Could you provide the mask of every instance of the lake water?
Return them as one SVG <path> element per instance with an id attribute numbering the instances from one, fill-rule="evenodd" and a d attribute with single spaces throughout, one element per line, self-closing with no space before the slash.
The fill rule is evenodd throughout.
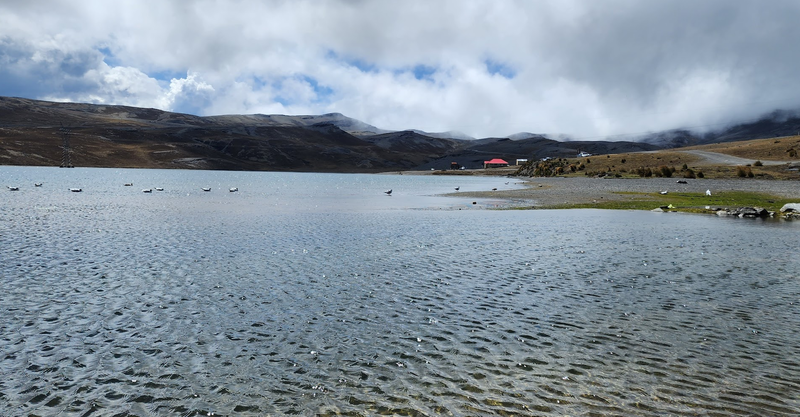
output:
<path id="1" fill-rule="evenodd" d="M 515 180 L 492 178 L 0 167 L 0 185 L 20 186 L 19 192 L 0 189 L 0 416 L 10 416 L 401 415 L 633 415 L 794 416 L 800 414 L 800 259 L 797 255 L 800 222 L 776 222 L 684 214 L 589 210 L 487 210 L 503 202 L 437 196 L 458 187 L 469 192 L 515 186 Z M 143 194 L 141 190 L 163 186 L 165 191 Z"/>

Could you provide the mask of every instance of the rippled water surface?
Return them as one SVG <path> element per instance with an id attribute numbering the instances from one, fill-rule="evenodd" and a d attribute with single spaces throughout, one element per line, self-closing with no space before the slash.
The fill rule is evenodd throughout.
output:
<path id="1" fill-rule="evenodd" d="M 796 254 L 800 222 L 770 222 L 645 212 L 571 211 L 491 211 L 491 202 L 429 196 L 457 187 L 476 190 L 505 186 L 503 179 L 204 172 L 1 168 L 0 178 L 21 191 L 0 190 L 0 415 L 186 416 L 227 415 L 633 415 L 792 416 L 800 414 L 800 263 Z M 166 190 L 143 195 L 141 188 L 158 186 Z M 83 187 L 83 193 L 69 193 L 68 187 Z"/>

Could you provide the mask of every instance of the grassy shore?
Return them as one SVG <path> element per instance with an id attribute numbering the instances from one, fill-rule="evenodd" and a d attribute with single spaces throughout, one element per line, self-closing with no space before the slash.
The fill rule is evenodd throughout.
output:
<path id="1" fill-rule="evenodd" d="M 433 174 L 446 175 L 484 175 L 507 176 L 527 181 L 530 187 L 520 190 L 501 190 L 471 193 L 469 195 L 480 198 L 499 198 L 509 200 L 509 208 L 532 208 L 553 209 L 586 208 L 640 210 L 668 207 L 670 211 L 707 212 L 711 209 L 730 209 L 742 207 L 760 207 L 777 212 L 785 203 L 800 202 L 800 136 L 787 137 L 709 145 L 650 152 L 590 156 L 585 158 L 565 158 L 554 160 L 545 176 L 533 176 L 536 165 L 460 172 L 438 172 Z"/>
<path id="2" fill-rule="evenodd" d="M 743 191 L 724 191 L 708 196 L 704 193 L 695 192 L 677 193 L 663 195 L 656 193 L 621 192 L 617 194 L 631 197 L 623 200 L 609 199 L 600 202 L 586 203 L 556 204 L 548 208 L 591 208 L 629 210 L 650 210 L 656 208 L 665 208 L 670 211 L 675 211 L 705 213 L 719 209 L 746 207 L 761 207 L 776 213 L 783 205 L 797 200 L 764 193 Z"/>
<path id="3" fill-rule="evenodd" d="M 599 178 L 531 178 L 523 180 L 527 186 L 521 188 L 463 193 L 457 195 L 479 198 L 503 199 L 509 201 L 507 208 L 528 209 L 559 209 L 584 208 L 635 210 L 650 210 L 662 207 L 670 207 L 670 211 L 707 212 L 711 209 L 732 209 L 742 207 L 762 207 L 771 211 L 778 211 L 785 203 L 800 202 L 800 182 L 792 181 L 749 180 L 735 179 L 726 180 L 718 179 L 686 180 L 686 184 L 677 183 L 674 179 L 661 178 L 641 179 Z M 710 196 L 705 193 L 711 191 Z"/>

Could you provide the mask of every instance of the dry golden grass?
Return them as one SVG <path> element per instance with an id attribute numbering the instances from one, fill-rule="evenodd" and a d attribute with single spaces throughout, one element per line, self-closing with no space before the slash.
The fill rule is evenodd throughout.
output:
<path id="1" fill-rule="evenodd" d="M 684 165 L 696 174 L 702 173 L 705 178 L 739 178 L 737 167 L 745 165 L 753 174 L 753 178 L 768 179 L 800 179 L 800 172 L 789 170 L 787 164 L 763 166 L 749 162 L 740 164 L 711 164 L 702 157 L 684 151 L 699 150 L 719 153 L 753 161 L 778 161 L 797 162 L 792 165 L 800 165 L 800 136 L 785 137 L 697 146 L 657 151 L 602 155 L 595 155 L 585 158 L 568 158 L 566 163 L 578 166 L 582 164 L 584 168 L 573 173 L 569 172 L 565 176 L 582 176 L 609 175 L 625 177 L 640 177 L 636 172 L 637 168 L 649 169 L 654 172 L 663 166 L 674 168 L 673 178 L 682 178 L 688 172 L 683 170 Z M 792 148 L 797 153 L 789 153 Z"/>
<path id="2" fill-rule="evenodd" d="M 684 163 L 690 166 L 701 158 L 690 154 L 665 150 L 667 151 L 644 152 L 604 155 L 596 155 L 586 158 L 571 158 L 567 160 L 578 165 L 584 164 L 586 172 L 612 172 L 629 173 L 637 168 L 642 167 L 654 169 L 660 166 L 674 166 L 679 169 Z M 579 172 L 580 176 L 585 174 L 583 172 Z"/>
<path id="3" fill-rule="evenodd" d="M 789 156 L 789 150 L 794 149 L 800 154 L 800 136 L 789 136 L 777 138 L 761 139 L 737 142 L 723 143 L 680 148 L 686 150 L 699 150 L 716 152 L 748 159 L 767 161 L 800 160 L 797 157 L 793 158 Z"/>

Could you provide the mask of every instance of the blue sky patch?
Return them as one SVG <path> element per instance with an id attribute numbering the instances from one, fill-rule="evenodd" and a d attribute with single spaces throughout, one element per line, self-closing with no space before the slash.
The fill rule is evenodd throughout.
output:
<path id="1" fill-rule="evenodd" d="M 332 89 L 324 85 L 320 85 L 317 80 L 311 77 L 305 75 L 301 75 L 300 78 L 312 86 L 317 97 L 315 101 L 316 103 L 329 101 L 328 100 L 333 93 Z"/>
<path id="2" fill-rule="evenodd" d="M 160 82 L 165 82 L 168 84 L 173 79 L 180 79 L 185 78 L 189 75 L 187 71 L 181 71 L 183 72 L 168 70 L 164 70 L 146 74 L 150 77 L 155 79 Z"/>
<path id="3" fill-rule="evenodd" d="M 365 73 L 378 72 L 377 66 L 373 63 L 368 62 L 360 59 L 343 56 L 339 54 L 332 50 L 330 50 L 326 53 L 325 58 L 328 59 L 343 63 L 348 66 L 357 68 L 360 71 Z"/>
<path id="4" fill-rule="evenodd" d="M 277 80 L 272 83 L 272 87 L 276 90 L 280 91 L 284 82 L 288 80 L 299 80 L 312 87 L 315 96 L 311 103 L 328 103 L 334 92 L 330 87 L 321 84 L 314 78 L 304 74 L 296 74 L 295 76 L 289 77 L 284 77 Z M 278 93 L 272 98 L 277 102 L 285 106 L 296 104 L 299 102 L 295 97 L 287 97 Z"/>
<path id="5" fill-rule="evenodd" d="M 116 57 L 108 47 L 105 47 L 96 49 L 103 55 L 103 60 L 108 66 L 112 67 L 116 67 L 121 65 L 121 61 Z"/>
<path id="6" fill-rule="evenodd" d="M 499 75 L 505 78 L 510 79 L 514 78 L 516 72 L 510 67 L 500 62 L 489 59 L 484 61 L 487 71 L 492 75 Z"/>
<path id="7" fill-rule="evenodd" d="M 413 68 L 413 72 L 414 76 L 417 80 L 424 80 L 433 81 L 433 74 L 437 73 L 437 68 L 429 66 L 423 65 L 418 65 Z"/>

